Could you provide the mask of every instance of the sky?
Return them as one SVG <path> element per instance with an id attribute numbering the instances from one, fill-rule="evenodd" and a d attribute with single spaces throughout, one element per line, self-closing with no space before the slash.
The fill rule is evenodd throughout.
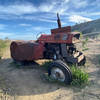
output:
<path id="1" fill-rule="evenodd" d="M 58 27 L 57 24 L 57 15 L 56 17 L 57 11 L 60 15 L 60 17 L 62 24 L 63 28 L 65 26 L 74 25 L 77 23 L 81 23 L 98 19 L 100 18 L 100 0 L 0 0 L 0 37 L 1 39 L 5 39 L 7 36 L 9 39 L 16 40 L 33 40 L 37 39 L 38 34 L 49 34 L 51 33 L 50 30 Z"/>

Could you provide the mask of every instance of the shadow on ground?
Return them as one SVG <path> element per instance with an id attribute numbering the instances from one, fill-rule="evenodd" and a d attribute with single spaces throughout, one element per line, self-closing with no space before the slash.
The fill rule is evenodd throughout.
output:
<path id="1" fill-rule="evenodd" d="M 44 79 L 43 78 L 44 73 L 46 73 L 46 70 L 45 69 L 41 67 L 36 63 L 29 65 L 24 66 L 22 65 L 19 66 L 13 63 L 12 59 L 8 58 L 10 59 L 2 59 L 0 62 L 0 75 L 2 75 L 5 79 L 6 83 L 5 81 L 5 85 L 7 86 L 9 92 L 7 92 L 11 95 L 15 95 L 22 96 L 29 95 L 42 94 L 52 92 L 57 90 L 61 88 L 62 87 L 64 87 L 60 85 L 55 83 L 50 83 L 48 82 Z M 66 90 L 69 87 L 65 87 Z"/>
<path id="2" fill-rule="evenodd" d="M 2 59 L 0 62 L 0 75 L 4 76 L 9 95 L 14 96 L 14 95 L 21 96 L 28 96 L 33 95 L 44 94 L 53 92 L 58 91 L 64 87 L 64 90 L 69 91 L 73 91 L 75 93 L 81 92 L 81 90 L 82 89 L 73 87 L 67 86 L 63 86 L 56 83 L 50 83 L 45 80 L 44 80 L 43 76 L 47 71 L 46 72 L 45 68 L 40 67 L 39 64 L 36 63 L 28 65 L 25 66 L 21 65 L 20 66 L 13 63 L 13 60 L 9 58 L 10 59 Z M 93 64 L 97 64 L 98 62 L 98 55 L 90 55 L 94 57 L 93 58 L 89 57 L 88 60 Z M 96 81 L 97 80 L 95 75 L 97 75 L 97 72 L 99 76 L 99 70 L 98 73 L 96 69 L 96 71 L 90 72 L 89 74 L 94 76 L 94 81 Z M 99 86 L 99 83 L 95 83 L 98 84 Z M 91 84 L 93 84 L 92 81 Z"/>

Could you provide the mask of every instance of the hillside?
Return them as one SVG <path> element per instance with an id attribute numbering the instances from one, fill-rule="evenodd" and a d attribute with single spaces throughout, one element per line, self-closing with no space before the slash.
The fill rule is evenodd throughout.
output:
<path id="1" fill-rule="evenodd" d="M 83 23 L 72 26 L 72 31 L 76 31 L 75 30 L 82 32 L 83 34 L 95 32 L 100 32 L 100 19 L 96 19 L 98 20 L 95 20 L 88 22 Z"/>

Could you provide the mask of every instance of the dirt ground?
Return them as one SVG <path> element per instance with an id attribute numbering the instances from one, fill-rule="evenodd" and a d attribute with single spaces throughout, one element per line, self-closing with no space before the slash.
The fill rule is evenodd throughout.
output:
<path id="1" fill-rule="evenodd" d="M 38 64 L 31 65 L 24 68 L 24 66 L 21 66 L 21 68 L 16 68 L 14 64 L 12 64 L 12 59 L 10 58 L 10 54 L 8 48 L 6 51 L 3 58 L 0 62 L 0 78 L 1 76 L 4 80 L 4 82 L 0 84 L 3 84 L 4 88 L 7 88 L 6 92 L 7 90 L 9 94 L 7 97 L 9 99 L 4 99 L 0 98 L 2 100 L 100 100 L 100 61 L 100 41 L 99 39 L 97 40 L 90 40 L 88 43 L 88 50 L 84 51 L 84 53 L 86 56 L 87 60 L 86 67 L 84 68 L 89 74 L 89 79 L 90 83 L 86 87 L 80 88 L 81 87 L 64 86 L 60 85 L 62 84 L 52 83 L 46 82 L 42 77 L 44 72 L 45 72 L 42 67 L 41 69 Z M 41 63 L 41 61 L 38 62 Z"/>

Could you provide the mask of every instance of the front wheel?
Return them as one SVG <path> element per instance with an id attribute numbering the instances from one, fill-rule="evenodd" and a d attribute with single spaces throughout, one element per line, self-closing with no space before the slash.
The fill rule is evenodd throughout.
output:
<path id="1" fill-rule="evenodd" d="M 67 84 L 70 84 L 72 80 L 72 75 L 70 70 L 68 66 L 62 61 L 58 60 L 59 61 L 55 61 L 50 64 L 48 71 L 48 75 L 55 80 L 57 80 L 61 82 L 63 82 Z"/>

